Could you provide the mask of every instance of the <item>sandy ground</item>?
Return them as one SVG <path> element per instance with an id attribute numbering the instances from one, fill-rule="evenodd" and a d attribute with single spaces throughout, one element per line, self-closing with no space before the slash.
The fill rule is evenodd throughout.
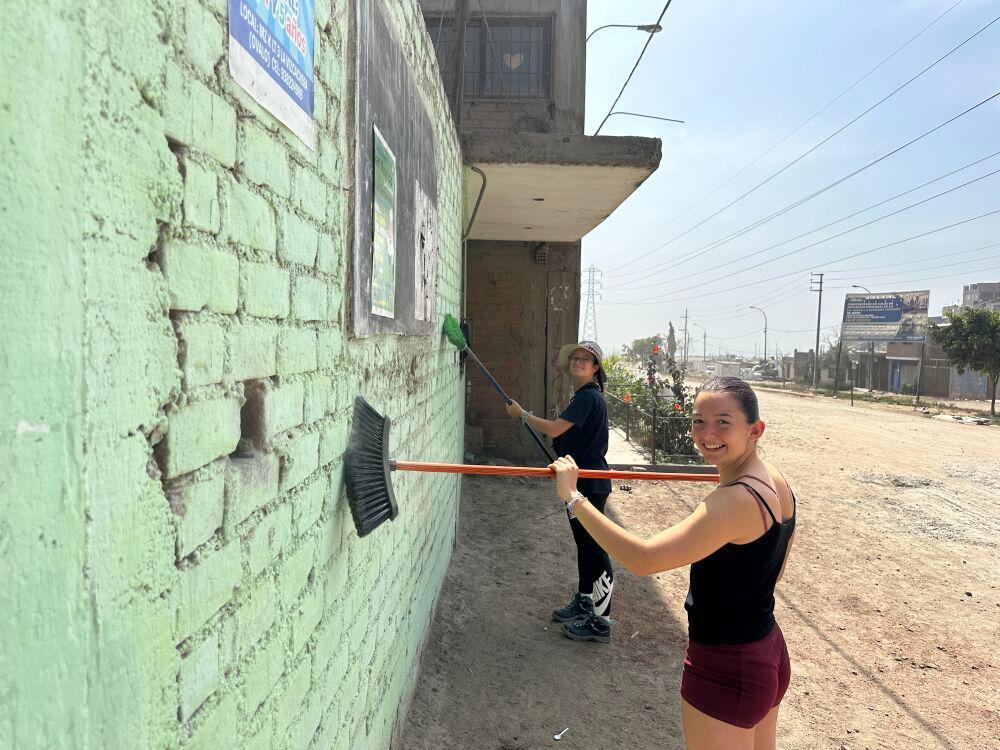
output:
<path id="1" fill-rule="evenodd" d="M 834 748 L 1000 748 L 1000 428 L 945 423 L 904 411 L 773 392 L 761 392 L 766 458 L 783 470 L 800 497 L 798 539 L 775 607 L 792 657 L 793 678 L 779 718 L 779 748 Z M 575 582 L 574 550 L 563 511 L 550 486 L 531 479 L 466 478 L 458 540 L 426 648 L 411 710 L 396 744 L 406 750 L 429 748 L 682 748 L 677 689 L 686 636 L 683 602 L 687 584 L 687 569 L 640 579 L 617 569 L 612 644 L 571 643 L 549 619 L 549 610 L 568 599 Z M 612 516 L 638 533 L 652 533 L 683 517 L 705 493 L 705 485 L 634 482 L 631 493 L 616 489 L 608 506 Z M 552 735 L 568 727 L 559 743 Z"/>

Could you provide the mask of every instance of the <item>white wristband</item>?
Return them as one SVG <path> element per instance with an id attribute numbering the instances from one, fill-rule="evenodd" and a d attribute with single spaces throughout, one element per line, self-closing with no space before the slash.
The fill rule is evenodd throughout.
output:
<path id="1" fill-rule="evenodd" d="M 533 411 L 523 410 L 520 418 L 523 424 L 527 424 L 529 417 L 533 415 Z"/>
<path id="2" fill-rule="evenodd" d="M 566 507 L 569 518 L 575 518 L 573 511 L 575 506 L 578 502 L 587 500 L 586 496 L 575 489 L 571 494 L 571 500 L 567 503 Z"/>

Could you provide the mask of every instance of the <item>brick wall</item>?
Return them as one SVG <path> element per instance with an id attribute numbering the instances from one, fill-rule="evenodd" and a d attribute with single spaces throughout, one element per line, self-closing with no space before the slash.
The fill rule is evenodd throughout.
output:
<path id="1" fill-rule="evenodd" d="M 567 405 L 573 391 L 571 379 L 557 368 L 559 346 L 577 339 L 579 308 L 580 244 L 551 244 L 546 246 L 544 261 L 538 262 L 535 243 L 472 241 L 468 244 L 468 311 L 473 349 L 512 399 L 541 416 L 552 419 Z M 544 457 L 522 426 L 506 414 L 503 401 L 473 364 L 468 369 L 468 425 L 482 430 L 482 450 L 491 455 L 536 464 Z"/>
<path id="2" fill-rule="evenodd" d="M 228 72 L 226 1 L 152 2 L 35 9 L 37 24 L 56 17 L 50 50 L 20 49 L 26 84 L 5 95 L 5 111 L 19 112 L 11 137 L 22 154 L 5 174 L 22 175 L 17 201 L 33 206 L 17 229 L 46 239 L 19 247 L 5 263 L 29 269 L 1 314 L 4 330 L 26 329 L 21 362 L 0 361 L 13 397 L 3 403 L 2 441 L 21 457 L 3 468 L 3 486 L 34 500 L 0 525 L 0 564 L 26 570 L 3 595 L 4 644 L 0 649 L 0 747 L 387 747 L 414 680 L 417 660 L 453 544 L 459 481 L 447 475 L 396 475 L 400 517 L 363 540 L 357 539 L 343 493 L 343 456 L 354 394 L 361 393 L 393 419 L 392 449 L 407 457 L 453 462 L 461 457 L 463 401 L 457 354 L 440 335 L 349 340 L 343 327 L 353 211 L 352 2 L 318 0 L 315 63 L 318 148 L 311 152 L 232 82 Z M 462 169 L 458 146 L 415 0 L 388 5 L 436 132 L 440 233 L 436 316 L 459 310 Z M 38 90 L 62 117 L 38 119 Z M 26 531 L 8 552 L 9 521 Z M 19 207 L 6 196 L 5 217 Z"/>

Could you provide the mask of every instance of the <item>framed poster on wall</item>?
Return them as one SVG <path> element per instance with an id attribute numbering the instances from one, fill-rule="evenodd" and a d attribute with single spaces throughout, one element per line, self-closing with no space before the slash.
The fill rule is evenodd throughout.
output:
<path id="1" fill-rule="evenodd" d="M 396 158 L 377 127 L 373 124 L 373 171 L 372 212 L 372 250 L 371 313 L 390 318 L 395 317 L 396 251 Z"/>

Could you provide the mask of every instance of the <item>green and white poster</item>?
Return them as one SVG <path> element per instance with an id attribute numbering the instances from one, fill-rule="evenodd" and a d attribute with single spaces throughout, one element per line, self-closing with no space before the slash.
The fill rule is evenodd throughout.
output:
<path id="1" fill-rule="evenodd" d="M 396 271 L 396 158 L 377 128 L 373 125 L 374 135 L 374 159 L 372 265 L 371 310 L 376 315 L 394 318 Z"/>

